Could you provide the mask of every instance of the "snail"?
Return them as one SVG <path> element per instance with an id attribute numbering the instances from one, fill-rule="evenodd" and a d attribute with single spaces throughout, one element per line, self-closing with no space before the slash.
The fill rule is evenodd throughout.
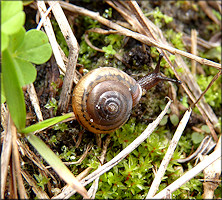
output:
<path id="1" fill-rule="evenodd" d="M 72 105 L 76 118 L 81 125 L 86 129 L 91 132 L 98 134 L 110 133 L 121 127 L 128 119 L 131 113 L 132 108 L 138 103 L 142 95 L 142 90 L 148 90 L 157 84 L 161 81 L 170 81 L 180 83 L 180 81 L 165 77 L 162 76 L 160 72 L 160 62 L 163 56 L 161 53 L 156 67 L 154 71 L 137 81 L 124 72 L 118 69 L 110 67 L 104 67 L 95 69 L 89 72 L 84 76 L 80 80 L 75 87 L 73 92 L 72 101 Z"/>

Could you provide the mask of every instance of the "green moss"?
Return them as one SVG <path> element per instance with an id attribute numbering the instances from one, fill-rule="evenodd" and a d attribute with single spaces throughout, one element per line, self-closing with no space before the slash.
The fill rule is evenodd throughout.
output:
<path id="1" fill-rule="evenodd" d="M 52 19 L 51 21 L 52 23 L 53 29 L 55 33 L 56 39 L 59 45 L 64 52 L 67 57 L 69 54 L 69 50 L 65 39 L 62 33 L 58 24 L 55 20 Z"/>
<path id="2" fill-rule="evenodd" d="M 145 141 L 122 161 L 108 172 L 101 176 L 98 190 L 96 194 L 96 198 L 137 198 L 139 199 L 144 198 L 153 180 L 154 176 L 153 171 L 153 167 L 159 167 L 160 164 L 165 154 L 169 144 L 168 143 L 169 140 L 166 136 L 166 131 L 163 126 L 157 130 Z M 121 150 L 127 146 L 146 128 L 145 124 L 135 123 L 135 119 L 131 119 L 128 123 L 124 125 L 118 130 L 114 133 L 111 139 L 112 146 L 109 149 L 107 153 L 107 162 L 117 155 Z M 173 158 L 168 167 L 167 166 L 166 177 L 162 182 L 160 188 L 163 189 L 164 188 L 178 178 L 181 174 L 180 170 L 176 168 L 179 165 L 172 160 L 178 159 L 180 155 L 180 153 L 176 151 Z"/>
<path id="3" fill-rule="evenodd" d="M 185 47 L 182 40 L 183 33 L 181 32 L 177 33 L 171 29 L 169 29 L 165 31 L 165 36 L 168 41 L 173 44 L 174 47 L 181 50 L 186 51 Z"/>
<path id="4" fill-rule="evenodd" d="M 156 7 L 152 12 L 144 14 L 146 15 L 144 16 L 150 17 L 148 16 L 153 16 L 154 20 L 154 24 L 160 27 L 161 27 L 165 24 L 167 24 L 173 21 L 173 18 L 164 14 L 160 11 L 159 7 Z"/>
<path id="5" fill-rule="evenodd" d="M 216 108 L 220 108 L 221 106 L 221 89 L 220 85 L 221 81 L 221 75 L 216 82 L 211 86 L 204 96 L 207 103 L 212 106 Z M 208 76 L 202 75 L 202 74 L 197 76 L 197 82 L 200 87 L 203 92 L 211 81 L 212 81 L 213 77 L 212 75 Z"/>

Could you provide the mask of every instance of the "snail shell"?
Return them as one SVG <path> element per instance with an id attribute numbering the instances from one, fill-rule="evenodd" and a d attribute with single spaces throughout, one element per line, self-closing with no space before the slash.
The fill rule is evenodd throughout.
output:
<path id="1" fill-rule="evenodd" d="M 139 84 L 132 78 L 124 72 L 115 68 L 109 67 L 104 67 L 93 70 L 80 79 L 73 92 L 72 103 L 73 110 L 77 119 L 80 124 L 88 130 L 94 133 L 108 133 L 112 132 L 117 129 L 127 121 L 130 115 L 133 106 L 134 106 L 138 103 L 140 99 L 142 94 L 142 90 Z"/>

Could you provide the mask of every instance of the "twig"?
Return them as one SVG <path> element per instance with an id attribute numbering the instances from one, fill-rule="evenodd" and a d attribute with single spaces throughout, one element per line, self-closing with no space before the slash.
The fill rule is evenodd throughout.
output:
<path id="1" fill-rule="evenodd" d="M 67 110 L 69 101 L 70 101 L 72 85 L 73 85 L 73 80 L 75 75 L 75 71 L 77 62 L 79 47 L 76 39 L 74 35 L 66 17 L 59 3 L 54 5 L 54 2 L 48 0 L 48 4 L 52 7 L 52 11 L 56 20 L 65 39 L 69 49 L 69 54 L 68 58 L 69 60 L 68 65 L 64 79 L 62 89 L 60 94 L 60 98 L 58 104 L 58 109 L 60 113 L 68 111 Z"/>
<path id="2" fill-rule="evenodd" d="M 86 33 L 85 31 L 85 36 L 84 37 L 87 44 L 93 49 L 97 51 L 102 52 L 104 53 L 105 52 L 101 49 L 93 45 L 89 39 L 88 34 L 89 31 L 87 31 Z"/>
<path id="3" fill-rule="evenodd" d="M 38 121 L 43 121 L 43 115 L 42 117 L 41 107 L 40 109 L 38 98 L 33 83 L 32 83 L 27 86 L 27 91 L 29 95 L 30 99 L 31 102 L 34 108 L 36 115 L 38 119 Z M 46 20 L 47 17 L 51 10 L 51 8 L 49 8 L 46 13 L 42 14 L 42 18 L 37 27 L 36 30 L 40 30 L 40 29 L 42 25 Z"/>
<path id="4" fill-rule="evenodd" d="M 89 174 L 89 172 L 94 168 L 91 167 L 89 167 L 87 168 L 75 177 L 79 180 L 81 180 Z"/>
<path id="5" fill-rule="evenodd" d="M 158 189 L 160 183 L 165 173 L 167 167 L 172 156 L 180 138 L 186 126 L 191 114 L 192 110 L 190 109 L 191 110 L 187 110 L 179 124 L 175 133 L 171 141 L 167 151 L 162 161 L 158 171 L 153 181 L 150 189 L 147 196 L 146 195 L 146 199 L 149 199 L 153 197 Z"/>
<path id="6" fill-rule="evenodd" d="M 112 34 L 117 33 L 118 35 L 118 32 L 114 30 L 106 30 L 99 28 L 94 28 L 87 30 L 85 33 L 85 40 L 88 45 L 93 49 L 97 51 L 105 53 L 105 51 L 97 47 L 92 44 L 88 37 L 88 33 L 91 32 L 93 32 L 101 34 Z M 120 54 L 116 53 L 113 56 L 117 59 L 119 60 L 126 65 L 128 65 L 124 60 Z"/>
<path id="7" fill-rule="evenodd" d="M 212 123 L 215 125 L 218 123 L 218 120 L 216 116 L 209 105 L 208 104 L 204 102 L 200 102 L 200 106 L 199 104 L 196 104 L 197 107 L 203 117 L 211 132 L 211 134 L 215 141 L 219 140 L 218 139 Z M 190 88 L 193 88 L 192 92 L 193 90 L 194 95 L 192 94 L 190 90 L 186 87 L 183 87 L 183 88 L 188 95 L 192 102 L 195 102 L 196 100 L 194 96 L 197 96 L 197 90 L 199 95 L 202 94 L 198 91 L 200 90 L 199 87 L 196 82 L 195 82 L 193 77 L 185 63 L 182 59 L 182 58 L 177 55 L 176 54 L 176 59 L 179 60 L 179 61 L 181 65 L 180 67 L 184 69 L 184 79 L 191 80 L 186 83 L 189 84 Z M 183 82 L 181 85 L 183 86 Z"/>
<path id="8" fill-rule="evenodd" d="M 31 160 L 39 169 L 40 170 L 44 172 L 45 174 L 50 176 L 51 177 L 52 177 L 54 183 L 57 183 L 57 179 L 53 176 L 40 160 L 36 154 L 32 151 L 29 148 L 27 144 L 23 144 L 18 138 L 17 142 L 21 152 L 23 152 L 23 154 L 27 156 L 27 158 Z"/>
<path id="9" fill-rule="evenodd" d="M 165 197 L 167 193 L 167 191 L 170 191 L 171 193 L 175 191 L 179 188 L 184 184 L 201 172 L 201 171 L 207 167 L 216 160 L 221 157 L 221 150 L 219 149 L 209 155 L 205 160 L 201 162 L 178 179 L 171 184 L 156 195 L 151 199 L 160 199 Z"/>
<path id="10" fill-rule="evenodd" d="M 170 106 L 170 105 L 172 102 L 170 99 L 169 101 L 162 112 L 160 114 L 155 121 L 154 121 L 147 126 L 147 127 L 140 136 L 137 137 L 133 142 L 120 152 L 120 153 L 107 163 L 100 167 L 95 171 L 82 180 L 81 183 L 85 186 L 95 180 L 95 179 L 103 174 L 108 171 L 116 165 L 121 161 L 130 153 L 139 146 L 142 142 L 148 138 L 158 125 L 163 117 L 166 113 Z M 55 197 L 52 198 L 60 198 L 58 199 L 64 198 L 68 198 L 72 196 L 76 191 L 74 191 L 69 185 L 62 193 Z"/>
<path id="11" fill-rule="evenodd" d="M 7 126 L 8 122 L 7 123 L 8 119 L 8 111 L 4 103 L 2 101 L 1 104 L 1 124 L 3 128 L 4 132 L 5 131 L 7 130 Z"/>

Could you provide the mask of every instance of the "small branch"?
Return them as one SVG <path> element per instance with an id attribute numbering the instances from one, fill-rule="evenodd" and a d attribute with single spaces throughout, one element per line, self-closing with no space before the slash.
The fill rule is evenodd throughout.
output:
<path id="1" fill-rule="evenodd" d="M 193 153 L 187 157 L 185 158 L 175 160 L 179 163 L 184 163 L 189 161 L 196 157 L 199 157 L 203 155 L 201 154 L 209 153 L 207 152 L 213 149 L 211 148 L 214 148 L 216 144 L 214 143 L 216 142 L 211 141 L 212 139 L 213 138 L 208 135 L 202 140 L 202 142 L 201 143 L 194 153 Z M 197 158 L 196 162 L 198 160 Z"/>

